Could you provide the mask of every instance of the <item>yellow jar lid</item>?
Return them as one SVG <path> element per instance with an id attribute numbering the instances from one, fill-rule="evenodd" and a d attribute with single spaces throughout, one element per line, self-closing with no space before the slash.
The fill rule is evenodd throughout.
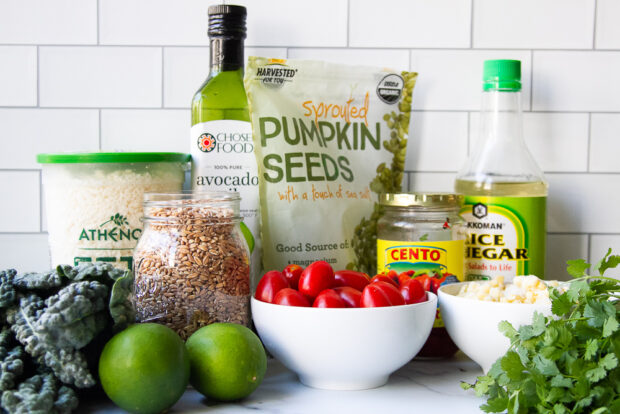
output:
<path id="1" fill-rule="evenodd" d="M 462 195 L 450 193 L 382 193 L 379 197 L 379 203 L 384 206 L 403 207 L 442 207 L 447 208 L 451 207 L 458 208 L 463 204 L 464 198 Z"/>

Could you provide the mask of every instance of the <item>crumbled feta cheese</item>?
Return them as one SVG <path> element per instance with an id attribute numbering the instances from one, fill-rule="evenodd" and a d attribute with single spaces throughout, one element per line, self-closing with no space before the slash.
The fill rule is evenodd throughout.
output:
<path id="1" fill-rule="evenodd" d="M 559 287 L 559 281 L 544 281 L 532 274 L 527 276 L 517 276 L 513 279 L 513 283 L 505 284 L 503 275 L 488 281 L 477 281 L 468 283 L 463 286 L 457 296 L 486 301 L 506 303 L 524 303 L 528 304 L 543 303 L 550 303 L 549 294 L 549 288 L 554 288 Z"/>

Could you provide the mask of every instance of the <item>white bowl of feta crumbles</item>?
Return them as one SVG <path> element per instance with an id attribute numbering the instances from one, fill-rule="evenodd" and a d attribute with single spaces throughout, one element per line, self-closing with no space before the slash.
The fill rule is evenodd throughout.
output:
<path id="1" fill-rule="evenodd" d="M 543 281 L 535 276 L 516 276 L 511 284 L 504 284 L 502 278 L 489 281 L 474 281 L 443 285 L 438 291 L 439 302 L 442 318 L 449 335 L 458 347 L 487 373 L 495 361 L 506 353 L 511 341 L 498 330 L 498 324 L 502 321 L 508 321 L 516 328 L 531 323 L 534 313 L 539 312 L 547 316 L 551 314 L 551 306 L 548 287 L 558 287 L 558 282 Z"/>

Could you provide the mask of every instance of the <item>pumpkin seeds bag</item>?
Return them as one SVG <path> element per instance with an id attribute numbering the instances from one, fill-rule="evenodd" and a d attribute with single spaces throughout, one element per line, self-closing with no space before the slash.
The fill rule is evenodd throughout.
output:
<path id="1" fill-rule="evenodd" d="M 337 270 L 347 267 L 373 273 L 376 266 L 376 221 L 381 212 L 376 200 L 379 192 L 401 192 L 413 88 L 418 74 L 368 67 L 341 65 L 315 61 L 289 60 L 250 57 L 244 80 L 249 102 L 255 151 L 258 165 L 261 206 L 261 236 L 263 247 L 263 263 L 265 270 L 280 269 L 291 263 L 306 265 L 317 260 L 325 260 Z"/>

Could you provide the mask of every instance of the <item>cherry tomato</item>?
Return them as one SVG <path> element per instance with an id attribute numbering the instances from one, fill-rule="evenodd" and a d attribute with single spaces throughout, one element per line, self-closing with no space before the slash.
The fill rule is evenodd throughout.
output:
<path id="1" fill-rule="evenodd" d="M 296 264 L 290 264 L 285 267 L 282 273 L 288 281 L 291 288 L 296 289 L 298 288 L 298 284 L 299 278 L 304 268 Z"/>
<path id="2" fill-rule="evenodd" d="M 345 303 L 347 307 L 351 308 L 355 308 L 360 307 L 360 303 L 362 292 L 352 287 L 346 286 L 342 287 L 337 287 L 333 289 L 340 297 Z"/>
<path id="3" fill-rule="evenodd" d="M 403 305 L 405 304 L 405 300 L 399 291 L 398 288 L 391 284 L 384 282 L 378 281 L 373 283 L 374 284 L 380 287 L 380 288 L 387 296 L 392 306 Z"/>
<path id="4" fill-rule="evenodd" d="M 436 294 L 441 284 L 441 279 L 435 278 L 431 278 L 431 292 Z"/>
<path id="5" fill-rule="evenodd" d="M 425 291 L 430 291 L 431 289 L 431 279 L 428 275 L 424 274 L 422 274 L 422 275 L 414 277 L 414 279 L 419 281 L 422 285 Z"/>
<path id="6" fill-rule="evenodd" d="M 398 284 L 392 278 L 385 275 L 380 274 L 375 276 L 370 280 L 370 283 L 375 283 L 380 281 L 383 282 L 388 283 L 394 286 L 394 287 L 398 287 Z"/>
<path id="7" fill-rule="evenodd" d="M 340 287 L 345 286 L 351 287 L 361 292 L 370 282 L 369 276 L 365 273 L 358 272 L 350 270 L 340 270 L 335 272 L 334 276 L 335 282 L 334 286 Z"/>
<path id="8" fill-rule="evenodd" d="M 332 289 L 327 289 L 319 293 L 319 294 L 315 299 L 312 306 L 320 308 L 342 308 L 347 307 L 346 303 L 336 291 Z"/>
<path id="9" fill-rule="evenodd" d="M 299 292 L 305 295 L 312 300 L 323 290 L 332 288 L 334 285 L 334 272 L 330 264 L 324 261 L 316 261 L 303 270 L 299 278 L 298 287 Z"/>
<path id="10" fill-rule="evenodd" d="M 259 282 L 255 294 L 255 298 L 268 303 L 273 303 L 276 294 L 282 289 L 290 287 L 288 281 L 282 273 L 278 271 L 270 271 L 265 273 Z"/>
<path id="11" fill-rule="evenodd" d="M 378 281 L 368 285 L 362 293 L 360 304 L 363 307 L 370 307 L 391 306 L 404 305 L 405 303 L 404 299 L 396 287 L 389 283 L 380 281 Z"/>
<path id="12" fill-rule="evenodd" d="M 404 273 L 399 274 L 398 278 L 399 286 L 401 286 L 407 281 L 412 279 L 410 275 L 409 276 L 407 272 L 402 272 Z"/>
<path id="13" fill-rule="evenodd" d="M 400 288 L 400 292 L 404 299 L 406 304 L 411 304 L 416 303 L 423 302 L 427 300 L 427 296 L 425 291 L 422 285 L 418 280 L 414 279 L 410 279 L 402 284 Z"/>
<path id="14" fill-rule="evenodd" d="M 381 288 L 378 284 L 384 282 L 377 282 L 379 283 L 368 284 L 364 289 L 361 295 L 360 302 L 360 307 L 382 307 L 391 306 L 391 303 L 387 295 Z"/>
<path id="15" fill-rule="evenodd" d="M 397 282 L 398 278 L 398 274 L 394 269 L 393 271 L 392 269 L 388 271 L 386 275 L 389 279 L 390 278 L 396 282 Z"/>
<path id="16" fill-rule="evenodd" d="M 297 291 L 293 289 L 289 288 L 284 288 L 277 293 L 274 299 L 273 303 L 275 304 L 289 306 L 306 307 L 310 307 L 310 303 L 306 297 Z"/>

